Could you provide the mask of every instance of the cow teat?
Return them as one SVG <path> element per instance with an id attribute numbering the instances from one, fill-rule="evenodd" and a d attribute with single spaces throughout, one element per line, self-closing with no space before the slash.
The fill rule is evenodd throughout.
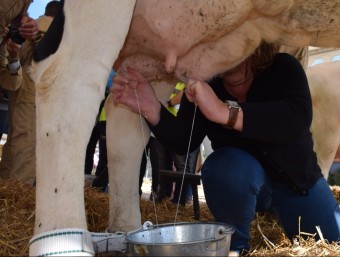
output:
<path id="1" fill-rule="evenodd" d="M 172 52 L 173 53 L 169 53 L 166 57 L 165 62 L 165 68 L 167 72 L 168 73 L 172 73 L 174 70 L 176 66 L 177 62 L 177 56 L 176 54 Z"/>

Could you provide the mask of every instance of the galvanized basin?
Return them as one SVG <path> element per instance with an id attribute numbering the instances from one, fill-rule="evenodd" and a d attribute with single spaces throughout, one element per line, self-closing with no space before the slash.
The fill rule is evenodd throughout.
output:
<path id="1" fill-rule="evenodd" d="M 126 239 L 127 243 L 127 251 L 134 256 L 228 256 L 231 236 L 234 231 L 232 227 L 223 223 L 211 223 L 199 222 L 197 223 L 186 223 L 164 224 L 157 226 L 153 225 L 146 229 L 129 234 Z"/>

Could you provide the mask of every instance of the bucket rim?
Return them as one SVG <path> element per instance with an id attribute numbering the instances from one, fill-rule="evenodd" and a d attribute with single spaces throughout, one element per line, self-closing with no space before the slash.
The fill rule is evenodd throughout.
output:
<path id="1" fill-rule="evenodd" d="M 142 242 L 140 241 L 132 240 L 131 237 L 137 234 L 145 232 L 149 230 L 155 230 L 160 229 L 165 227 L 176 226 L 202 225 L 213 225 L 218 227 L 223 226 L 226 230 L 224 231 L 225 235 L 223 238 L 224 238 L 233 234 L 235 230 L 234 229 L 231 225 L 225 223 L 219 222 L 179 222 L 175 223 L 166 223 L 155 225 L 150 226 L 150 228 L 138 230 L 127 235 L 126 240 L 126 242 L 131 244 L 138 245 L 143 245 L 147 246 L 149 245 L 160 246 L 181 245 L 187 245 L 208 242 L 214 242 L 222 240 L 220 239 L 222 238 L 215 239 L 217 238 L 211 238 L 202 240 L 198 240 L 185 242 L 175 242 L 163 243 L 165 242 L 159 243 Z"/>

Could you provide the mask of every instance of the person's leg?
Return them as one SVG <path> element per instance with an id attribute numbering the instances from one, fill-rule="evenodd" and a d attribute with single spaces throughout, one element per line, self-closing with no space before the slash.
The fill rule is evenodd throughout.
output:
<path id="1" fill-rule="evenodd" d="M 185 168 L 186 172 L 186 173 L 190 173 L 189 161 L 187 161 L 187 166 L 186 164 L 186 160 L 187 156 L 185 155 L 180 155 L 173 153 L 173 157 L 174 163 L 176 170 L 176 172 L 183 172 Z M 186 203 L 187 192 L 184 192 L 182 186 L 182 182 L 178 183 L 176 181 L 175 186 L 174 195 L 172 201 L 174 204 L 178 204 L 179 198 L 181 196 L 180 203 L 181 205 L 185 205 Z M 181 191 L 182 189 L 182 193 Z"/>
<path id="2" fill-rule="evenodd" d="M 14 109 L 13 116 L 13 124 L 16 124 L 13 126 L 12 137 L 11 152 L 13 157 L 15 158 L 12 164 L 12 168 L 10 172 L 10 178 L 18 180 L 28 185 L 32 186 L 35 184 L 36 174 L 36 161 L 35 157 L 36 133 L 36 109 L 34 103 L 26 103 L 18 100 Z"/>
<path id="3" fill-rule="evenodd" d="M 177 171 L 181 171 L 181 172 L 185 169 L 187 174 L 188 173 L 194 174 L 196 166 L 198 155 L 200 148 L 198 147 L 197 149 L 190 153 L 189 152 L 188 158 L 186 154 L 184 155 L 173 154 L 174 158 L 174 163 Z M 187 201 L 192 199 L 192 190 L 191 185 L 188 185 L 187 190 L 186 192 L 181 192 L 181 197 L 180 204 L 185 205 Z M 178 200 L 181 188 L 181 183 L 176 183 L 175 188 L 174 196 L 172 201 L 176 204 L 178 203 Z"/>
<path id="4" fill-rule="evenodd" d="M 154 140 L 157 140 L 154 146 L 155 146 L 156 151 L 158 152 L 159 160 L 159 168 L 163 170 L 173 170 L 173 159 L 172 152 L 164 146 L 156 139 Z"/>
<path id="5" fill-rule="evenodd" d="M 190 153 L 188 158 L 188 162 L 190 173 L 194 174 L 195 173 L 198 157 L 200 153 L 200 145 L 198 148 Z"/>
<path id="6" fill-rule="evenodd" d="M 108 161 L 107 157 L 106 136 L 106 121 L 100 121 L 99 123 L 98 121 L 99 139 L 99 159 L 98 164 L 95 175 L 96 175 L 96 179 L 93 182 L 92 186 L 94 187 L 98 187 L 102 189 L 102 191 L 107 191 L 108 179 L 108 169 L 107 165 Z"/>
<path id="7" fill-rule="evenodd" d="M 156 197 L 158 193 L 159 181 L 159 156 L 157 150 L 157 145 L 158 143 L 156 139 L 152 136 L 151 136 L 149 141 L 150 151 L 150 159 L 152 170 L 152 193 L 156 194 Z"/>
<path id="8" fill-rule="evenodd" d="M 86 151 L 85 160 L 85 164 L 84 173 L 87 174 L 91 174 L 93 167 L 93 160 L 96 146 L 100 135 L 99 134 L 99 122 L 96 122 L 96 123 L 93 129 L 87 146 Z"/>
<path id="9" fill-rule="evenodd" d="M 17 98 L 18 94 L 18 91 L 10 91 L 9 94 L 8 116 L 8 132 L 6 142 L 3 147 L 0 165 L 0 177 L 6 179 L 8 179 L 13 166 L 12 144 L 12 137 L 14 125 L 13 122 L 13 115 L 15 108 Z"/>
<path id="10" fill-rule="evenodd" d="M 6 110 L 0 110 L 0 141 L 1 139 L 3 134 L 8 134 L 8 121 L 7 123 L 8 117 L 8 111 Z"/>
<path id="11" fill-rule="evenodd" d="M 145 151 L 143 151 L 141 162 L 140 168 L 139 181 L 139 194 L 141 198 L 143 192 L 142 191 L 142 186 L 144 177 L 146 172 L 147 162 L 147 155 L 149 147 L 150 141 L 149 139 L 149 141 L 145 148 Z"/>
<path id="12" fill-rule="evenodd" d="M 231 147 L 226 147 L 217 150 L 210 154 L 204 163 L 202 169 L 202 179 L 206 202 L 216 221 L 225 223 L 234 227 L 235 231 L 232 236 L 230 249 L 233 251 L 249 250 L 248 242 L 250 238 L 249 233 L 250 226 L 255 214 L 258 205 L 261 205 L 263 210 L 269 208 L 270 203 L 270 199 L 269 195 L 270 187 L 262 167 L 256 159 L 248 153 L 239 149 Z"/>
<path id="13" fill-rule="evenodd" d="M 200 145 L 198 148 L 189 154 L 188 160 L 189 170 L 191 174 L 195 174 L 197 163 L 200 152 Z M 186 200 L 191 202 L 193 194 L 192 191 L 192 186 L 190 185 L 188 185 L 187 195 Z"/>
<path id="14" fill-rule="evenodd" d="M 329 242 L 340 240 L 340 212 L 339 205 L 336 201 L 331 191 L 329 186 L 324 178 L 320 178 L 313 187 L 309 189 L 307 195 L 303 195 L 298 192 L 293 190 L 290 185 L 281 185 L 273 184 L 273 210 L 279 218 L 280 221 L 288 237 L 291 239 L 299 233 L 299 227 L 301 232 L 305 232 L 313 234 L 317 233 L 316 226 L 320 226 L 321 231 L 323 235 Z M 301 216 L 301 221 L 299 226 L 299 218 Z"/>
<path id="15" fill-rule="evenodd" d="M 172 152 L 161 144 L 157 139 L 155 139 L 156 141 L 155 146 L 155 151 L 157 151 L 159 159 L 159 170 L 173 170 L 173 159 Z M 168 197 L 172 197 L 173 185 L 172 183 L 168 183 L 168 185 L 166 185 L 165 196 Z"/>
<path id="16" fill-rule="evenodd" d="M 107 166 L 107 156 L 106 137 L 106 122 L 104 121 L 100 121 L 98 124 L 99 138 L 98 143 L 99 149 L 99 153 L 98 164 L 95 175 L 99 177 L 100 177 Z"/>

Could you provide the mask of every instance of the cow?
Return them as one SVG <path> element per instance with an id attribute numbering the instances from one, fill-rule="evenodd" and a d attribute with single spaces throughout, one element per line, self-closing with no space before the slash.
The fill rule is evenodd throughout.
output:
<path id="1" fill-rule="evenodd" d="M 318 163 L 321 168 L 324 175 L 327 178 L 331 166 L 334 160 L 340 153 L 340 117 L 339 113 L 340 107 L 340 90 L 339 86 L 340 76 L 340 61 L 335 61 L 312 66 L 307 69 L 307 77 L 312 97 L 313 111 L 313 118 L 311 127 L 314 143 L 314 149 L 317 154 Z"/>
<path id="2" fill-rule="evenodd" d="M 323 47 L 340 47 L 340 35 L 338 31 L 340 24 L 340 4 L 332 0 L 223 0 L 180 1 L 166 0 L 96 0 L 66 0 L 63 7 L 64 19 L 56 17 L 40 46 L 41 54 L 35 54 L 35 62 L 32 67 L 32 76 L 36 84 L 37 128 L 37 143 L 36 152 L 37 166 L 35 235 L 30 242 L 30 255 L 64 254 L 93 255 L 94 251 L 86 223 L 83 198 L 84 176 L 83 171 L 86 146 L 105 87 L 105 83 L 113 64 L 115 69 L 121 73 L 129 64 L 140 70 L 153 83 L 160 101 L 165 102 L 177 80 L 185 82 L 191 78 L 205 80 L 221 72 L 234 67 L 252 53 L 262 40 L 295 47 L 311 45 Z M 138 175 L 140 160 L 149 132 L 145 122 L 122 106 L 115 106 L 108 100 L 105 107 L 107 114 L 107 133 L 110 207 L 109 232 L 122 231 L 127 233 L 141 227 L 141 217 L 139 208 Z M 59 44 L 53 45 L 48 40 L 52 35 Z M 48 33 L 54 29 L 60 33 Z M 59 24 L 64 23 L 62 31 Z"/>

